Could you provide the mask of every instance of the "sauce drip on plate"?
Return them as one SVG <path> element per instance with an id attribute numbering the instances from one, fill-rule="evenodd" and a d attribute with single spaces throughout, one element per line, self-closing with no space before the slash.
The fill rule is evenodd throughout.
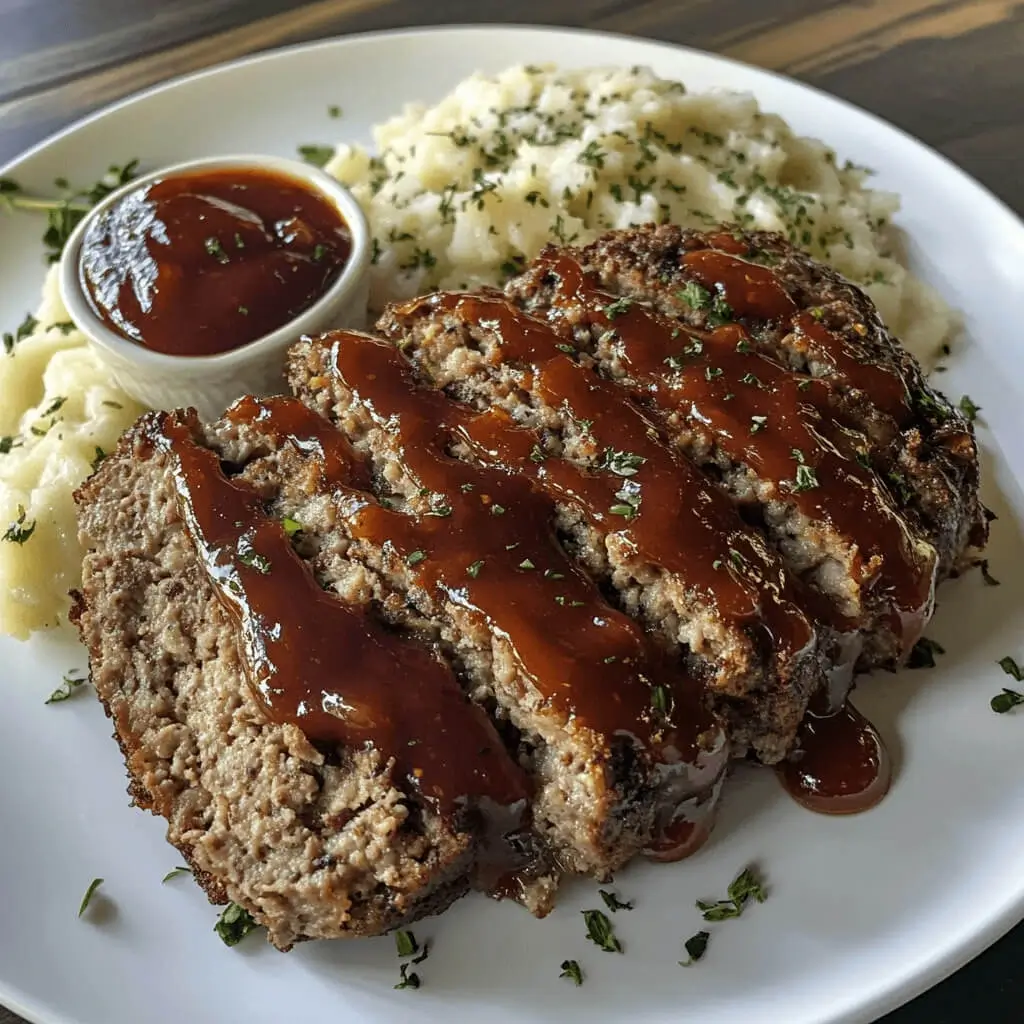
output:
<path id="1" fill-rule="evenodd" d="M 83 240 L 79 270 L 83 288 L 96 314 L 113 330 L 132 342 L 162 353 L 185 356 L 213 355 L 240 347 L 280 327 L 313 305 L 339 277 L 351 253 L 351 236 L 342 215 L 332 203 L 301 181 L 278 172 L 252 167 L 174 175 L 137 188 L 92 222 Z"/>
<path id="2" fill-rule="evenodd" d="M 824 717 L 808 714 L 800 727 L 797 753 L 777 769 L 784 786 L 797 802 L 811 810 L 831 815 L 860 813 L 877 805 L 887 793 L 891 783 L 892 769 L 890 757 L 878 732 L 851 704 L 847 703 L 837 713 Z"/>

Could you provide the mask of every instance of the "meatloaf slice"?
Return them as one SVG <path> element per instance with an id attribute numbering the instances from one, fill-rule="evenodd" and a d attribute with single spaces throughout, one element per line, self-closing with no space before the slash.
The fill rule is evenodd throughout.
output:
<path id="1" fill-rule="evenodd" d="M 931 614 L 935 582 L 957 567 L 968 549 L 985 543 L 985 516 L 977 495 L 977 454 L 971 426 L 924 382 L 918 365 L 887 333 L 861 292 L 775 236 L 648 226 L 609 234 L 584 250 L 550 249 L 507 287 L 508 296 L 551 324 L 565 342 L 591 357 L 601 373 L 625 388 L 674 443 L 736 502 L 749 522 L 759 524 L 792 573 L 816 589 L 841 617 L 855 621 L 863 644 L 860 668 L 895 664 L 909 652 Z"/>
<path id="2" fill-rule="evenodd" d="M 449 670 L 420 642 L 393 636 L 364 613 L 367 599 L 355 573 L 328 595 L 288 541 L 288 530 L 264 512 L 266 477 L 232 477 L 193 415 L 151 414 L 142 419 L 76 494 L 86 556 L 74 616 L 89 652 L 91 677 L 124 754 L 134 803 L 168 819 L 168 838 L 185 856 L 213 902 L 236 901 L 267 927 L 271 941 L 283 950 L 299 939 L 377 934 L 448 906 L 479 878 L 481 862 L 493 853 L 485 833 L 504 822 L 499 841 L 516 842 L 528 796 L 528 784 L 485 715 L 466 699 Z"/>
<path id="3" fill-rule="evenodd" d="M 701 686 L 630 618 L 613 608 L 556 539 L 556 504 L 526 478 L 474 460 L 467 444 L 476 428 L 502 443 L 514 431 L 505 418 L 477 414 L 416 381 L 412 368 L 392 344 L 366 335 L 338 332 L 298 343 L 290 354 L 289 380 L 297 395 L 337 425 L 373 466 L 376 487 L 389 513 L 337 515 L 338 523 L 355 542 L 351 550 L 406 599 L 395 611 L 410 606 L 436 629 L 474 692 L 513 726 L 534 778 L 533 823 L 569 869 L 605 877 L 644 848 L 678 846 L 716 790 L 726 759 L 724 736 L 704 707 Z"/>
<path id="4" fill-rule="evenodd" d="M 478 410 L 500 409 L 521 428 L 512 435 L 519 446 L 501 448 L 482 435 L 473 455 L 525 475 L 556 501 L 560 537 L 628 614 L 639 616 L 679 651 L 694 674 L 705 680 L 718 710 L 728 719 L 733 740 L 770 764 L 787 752 L 812 692 L 822 683 L 823 667 L 814 626 L 802 607 L 810 596 L 794 581 L 754 528 L 745 523 L 730 500 L 670 444 L 621 387 L 600 377 L 585 357 L 578 363 L 549 325 L 517 309 L 500 296 L 442 293 L 390 308 L 378 325 L 429 383 Z M 623 491 L 639 495 L 636 509 L 623 499 Z"/>

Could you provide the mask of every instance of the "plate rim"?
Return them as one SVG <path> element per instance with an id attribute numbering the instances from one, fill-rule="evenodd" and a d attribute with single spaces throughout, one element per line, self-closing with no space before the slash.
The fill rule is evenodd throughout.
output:
<path id="1" fill-rule="evenodd" d="M 799 89 L 863 119 L 875 130 L 896 134 L 901 140 L 939 163 L 947 174 L 952 172 L 959 188 L 966 188 L 988 205 L 990 214 L 1024 236 L 1024 211 L 1020 215 L 1006 201 L 940 151 L 885 118 L 850 101 L 788 75 L 727 56 L 675 42 L 600 29 L 519 22 L 462 22 L 347 33 L 267 48 L 168 78 L 105 104 L 63 126 L 0 165 L 0 176 L 9 175 L 27 162 L 86 127 L 128 107 L 187 84 L 245 67 L 278 61 L 302 53 L 369 42 L 440 35 L 453 36 L 480 34 L 497 35 L 510 32 L 580 39 L 593 38 L 662 50 L 667 54 L 692 56 Z M 1017 898 L 964 941 L 936 955 L 855 1006 L 819 1020 L 819 1024 L 865 1024 L 895 1010 L 947 979 L 1024 921 L 1024 885 Z M 55 1015 L 19 989 L 9 987 L 0 977 L 0 1006 L 34 1024 L 80 1024 L 79 1019 L 65 1016 L 58 1011 Z M 750 89 L 735 89 L 757 97 L 756 85 Z"/>

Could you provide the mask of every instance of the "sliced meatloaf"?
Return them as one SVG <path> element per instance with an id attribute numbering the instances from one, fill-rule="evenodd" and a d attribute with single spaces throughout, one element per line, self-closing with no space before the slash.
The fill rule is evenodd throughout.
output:
<path id="1" fill-rule="evenodd" d="M 759 528 L 794 576 L 814 589 L 832 607 L 832 618 L 854 622 L 862 649 L 859 667 L 892 666 L 908 654 L 932 612 L 935 585 L 986 541 L 986 518 L 978 497 L 978 455 L 970 423 L 925 381 L 917 362 L 889 335 L 864 294 L 775 235 L 726 231 L 703 233 L 667 225 L 612 232 L 583 250 L 551 248 L 508 285 L 507 296 L 549 324 L 601 376 L 618 384 L 685 456 L 732 499 L 746 520 Z"/>
<path id="2" fill-rule="evenodd" d="M 692 673 L 703 680 L 730 724 L 734 741 L 772 763 L 788 750 L 811 693 L 822 683 L 824 666 L 815 626 L 804 608 L 809 596 L 724 494 L 668 442 L 651 419 L 615 383 L 600 378 L 588 361 L 578 362 L 547 323 L 523 313 L 501 297 L 452 294 L 433 295 L 389 310 L 378 325 L 413 363 L 423 380 L 476 410 L 500 409 L 518 428 L 519 447 L 498 449 L 482 435 L 472 455 L 526 475 L 555 501 L 562 542 L 628 613 L 639 617 L 675 647 Z M 632 490 L 640 499 L 635 509 L 628 501 Z"/>
<path id="3" fill-rule="evenodd" d="M 555 503 L 527 479 L 469 458 L 464 444 L 476 428 L 518 443 L 503 419 L 476 415 L 416 381 L 411 367 L 394 346 L 367 335 L 340 332 L 294 346 L 288 375 L 297 394 L 336 425 L 370 464 L 384 513 L 338 516 L 338 527 L 353 540 L 352 554 L 380 573 L 403 600 L 394 602 L 392 613 L 404 618 L 410 607 L 435 629 L 473 694 L 511 726 L 534 783 L 533 824 L 568 869 L 605 877 L 641 850 L 657 844 L 660 854 L 677 845 L 716 790 L 726 761 L 723 732 L 705 708 L 700 683 L 628 616 L 613 607 L 557 540 Z"/>
<path id="4" fill-rule="evenodd" d="M 281 949 L 300 939 L 375 934 L 444 908 L 480 879 L 490 888 L 495 862 L 506 871 L 523 863 L 505 842 L 527 855 L 531 840 L 524 833 L 529 784 L 484 713 L 465 698 L 449 669 L 420 641 L 393 635 L 365 612 L 372 593 L 358 567 L 339 560 L 329 595 L 268 505 L 275 487 L 265 463 L 245 471 L 242 451 L 217 450 L 215 432 L 205 433 L 192 414 L 148 414 L 77 494 L 82 539 L 88 552 L 74 614 L 90 656 L 91 677 L 125 755 L 134 802 L 168 819 L 168 838 L 185 856 L 213 902 L 236 901 L 253 914 Z M 351 705 L 330 714 L 329 698 Z"/>

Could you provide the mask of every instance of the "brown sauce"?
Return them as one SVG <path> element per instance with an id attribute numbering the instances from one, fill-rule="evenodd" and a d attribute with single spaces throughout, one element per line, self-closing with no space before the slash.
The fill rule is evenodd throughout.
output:
<path id="1" fill-rule="evenodd" d="M 415 382 L 408 364 L 391 345 L 363 335 L 339 332 L 330 336 L 332 370 L 369 416 L 395 438 L 395 455 L 421 491 L 418 516 L 369 504 L 345 522 L 351 535 L 394 548 L 419 586 L 454 603 L 510 646 L 521 673 L 567 725 L 588 727 L 607 736 L 626 736 L 666 763 L 689 763 L 719 732 L 704 704 L 701 685 L 687 676 L 677 661 L 653 643 L 634 620 L 609 605 L 589 577 L 566 555 L 554 533 L 555 508 L 552 499 L 525 476 L 513 475 L 492 465 L 474 465 L 448 453 L 460 442 L 483 454 L 483 427 L 489 443 L 514 446 L 525 442 L 510 424 L 505 437 L 500 417 L 476 413 Z"/>
<path id="2" fill-rule="evenodd" d="M 465 697 L 452 673 L 423 645 L 388 632 L 365 614 L 322 589 L 307 564 L 296 553 L 282 523 L 267 516 L 259 494 L 246 482 L 226 477 L 214 452 L 195 443 L 189 421 L 165 413 L 150 420 L 148 442 L 169 456 L 181 511 L 207 574 L 222 604 L 241 630 L 244 660 L 255 698 L 272 722 L 295 724 L 314 742 L 353 749 L 374 748 L 384 761 L 394 758 L 394 783 L 416 792 L 445 816 L 474 807 L 504 808 L 515 819 L 525 813 L 529 787 L 523 773 L 511 760 L 487 715 Z M 247 407 L 238 416 L 283 417 L 282 429 L 307 439 L 327 440 L 336 470 L 349 455 L 347 444 L 329 425 L 291 399 L 274 406 Z"/>
<path id="3" fill-rule="evenodd" d="M 838 417 L 830 397 L 833 382 L 788 370 L 758 350 L 742 325 L 736 322 L 698 333 L 635 303 L 613 317 L 606 312 L 615 297 L 602 290 L 571 256 L 560 254 L 546 257 L 555 286 L 555 306 L 573 314 L 554 326 L 582 316 L 585 322 L 614 332 L 616 352 L 627 377 L 617 382 L 639 401 L 655 408 L 662 422 L 684 415 L 690 430 L 706 437 L 733 461 L 747 465 L 773 488 L 774 496 L 789 501 L 811 518 L 832 525 L 839 534 L 863 540 L 850 569 L 863 587 L 886 595 L 893 610 L 894 626 L 908 645 L 916 641 L 931 604 L 935 566 L 933 552 L 919 552 L 875 474 L 860 464 L 865 437 Z M 728 280 L 740 271 L 718 265 L 724 261 L 743 264 L 743 295 L 731 294 L 741 309 L 760 316 L 770 311 L 783 316 L 787 309 L 769 272 L 720 253 L 721 260 L 695 264 Z M 860 375 L 849 383 L 870 386 Z"/>
<path id="4" fill-rule="evenodd" d="M 784 663 L 814 640 L 813 629 L 791 598 L 789 581 L 762 541 L 743 522 L 731 501 L 665 439 L 657 426 L 618 385 L 601 378 L 561 351 L 561 339 L 547 324 L 521 312 L 502 300 L 451 295 L 436 299 L 466 323 L 482 323 L 496 330 L 504 362 L 525 367 L 549 407 L 567 410 L 577 424 L 585 422 L 594 447 L 606 461 L 617 452 L 632 457 L 620 470 L 588 473 L 559 458 L 537 458 L 538 432 L 513 427 L 502 413 L 478 415 L 466 430 L 476 443 L 476 457 L 532 477 L 536 485 L 557 500 L 579 507 L 595 527 L 620 534 L 641 557 L 681 577 L 726 618 L 742 626 L 768 629 L 764 644 Z M 619 492 L 628 485 L 641 500 L 630 516 Z"/>
<path id="5" fill-rule="evenodd" d="M 679 820 L 664 828 L 654 841 L 643 853 L 648 859 L 665 863 L 676 862 L 691 856 L 700 850 L 710 838 L 714 822 L 713 816 L 707 815 L 694 820 Z"/>
<path id="6" fill-rule="evenodd" d="M 777 771 L 784 786 L 797 802 L 813 811 L 832 815 L 858 813 L 876 806 L 888 792 L 892 776 L 891 760 L 878 731 L 848 702 L 841 710 L 825 718 L 808 713 L 801 725 L 798 735 L 798 747 L 792 758 L 778 767 Z"/>
<path id="7" fill-rule="evenodd" d="M 350 231 L 336 207 L 301 181 L 268 169 L 249 168 L 197 172 L 172 176 L 138 188 L 94 221 L 84 237 L 80 259 L 80 278 L 94 311 L 109 327 L 127 339 L 157 352 L 185 356 L 209 355 L 233 350 L 282 326 L 315 303 L 339 277 L 352 252 Z"/>

